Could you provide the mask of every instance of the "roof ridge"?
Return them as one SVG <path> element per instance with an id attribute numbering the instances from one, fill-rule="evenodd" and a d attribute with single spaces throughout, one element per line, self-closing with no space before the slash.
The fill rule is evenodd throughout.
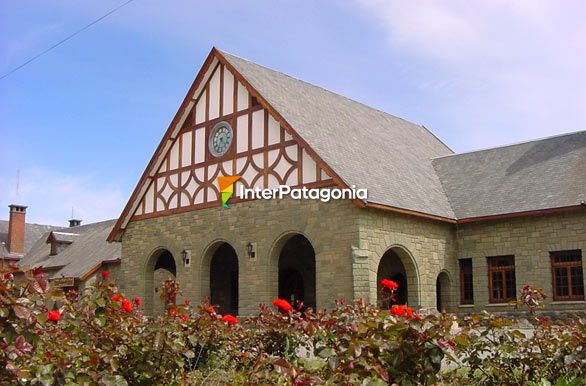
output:
<path id="1" fill-rule="evenodd" d="M 87 227 L 99 225 L 118 220 L 115 218 L 113 219 L 103 220 L 101 221 L 84 224 L 72 227 L 66 226 L 60 229 L 68 229 L 73 230 L 82 228 Z"/>
<path id="2" fill-rule="evenodd" d="M 408 123 L 414 125 L 421 127 L 429 133 L 448 149 L 453 152 L 453 150 L 422 124 L 416 123 L 371 106 L 341 94 L 337 93 L 326 88 L 285 73 L 263 65 L 251 60 L 216 48 L 222 55 L 229 55 L 262 68 L 290 78 L 294 80 L 322 90 L 333 95 L 343 98 L 349 101 L 360 105 L 369 109 Z"/>
<path id="3" fill-rule="evenodd" d="M 440 159 L 444 158 L 476 153 L 487 151 L 500 149 L 510 147 L 518 146 L 534 142 L 538 142 L 557 138 L 579 134 L 586 133 L 586 130 L 581 130 L 573 132 L 558 134 L 554 135 L 535 139 L 522 141 L 503 145 L 485 148 L 458 153 L 451 154 L 432 158 L 432 160 Z"/>
<path id="4" fill-rule="evenodd" d="M 32 225 L 39 226 L 50 227 L 59 228 L 62 226 L 57 225 L 45 224 L 33 223 L 25 222 L 25 225 Z M 0 222 L 9 222 L 9 220 L 0 220 Z"/>

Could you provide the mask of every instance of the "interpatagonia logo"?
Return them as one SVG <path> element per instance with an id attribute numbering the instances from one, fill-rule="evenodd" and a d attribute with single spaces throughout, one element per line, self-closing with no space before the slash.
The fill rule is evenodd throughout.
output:
<path id="1" fill-rule="evenodd" d="M 223 176 L 218 178 L 218 182 L 221 195 L 222 204 L 224 208 L 229 208 L 227 203 L 233 194 L 234 190 L 233 189 L 233 184 L 241 178 L 241 176 Z"/>

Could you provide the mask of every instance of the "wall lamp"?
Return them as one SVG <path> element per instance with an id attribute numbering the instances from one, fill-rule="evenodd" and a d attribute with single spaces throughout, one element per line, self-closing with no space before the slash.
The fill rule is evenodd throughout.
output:
<path id="1" fill-rule="evenodd" d="M 249 241 L 246 246 L 247 248 L 247 254 L 249 259 L 255 259 L 256 257 L 256 243 L 253 243 Z"/>
<path id="2" fill-rule="evenodd" d="M 181 252 L 183 262 L 185 267 L 190 267 L 191 261 L 191 250 L 186 249 Z"/>

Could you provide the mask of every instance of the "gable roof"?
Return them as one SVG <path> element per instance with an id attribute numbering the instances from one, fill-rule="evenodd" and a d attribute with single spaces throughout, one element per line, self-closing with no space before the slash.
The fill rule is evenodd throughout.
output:
<path id="1" fill-rule="evenodd" d="M 349 186 L 368 189 L 368 202 L 390 206 L 452 219 L 454 214 L 431 163 L 432 158 L 452 154 L 450 149 L 424 127 L 375 109 L 324 89 L 225 52 L 219 51 L 229 64 L 242 76 L 340 178 Z"/>
<path id="2" fill-rule="evenodd" d="M 495 148 L 460 154 L 434 159 L 433 164 L 442 182 L 455 214 L 458 219 L 472 218 L 519 212 L 524 212 L 555 208 L 574 207 L 586 200 L 586 131 L 582 131 L 563 135 Z"/>
<path id="3" fill-rule="evenodd" d="M 222 51 L 213 48 L 204 63 L 151 159 L 121 215 L 108 237 L 108 241 L 120 241 L 125 228 L 145 193 L 151 178 L 164 160 L 200 93 L 218 62 L 226 66 L 256 99 L 318 163 L 332 178 L 337 185 L 367 188 L 369 197 L 365 202 L 353 201 L 360 206 L 368 206 L 455 223 L 462 219 L 555 208 L 575 201 L 573 197 L 581 194 L 570 169 L 579 174 L 579 170 L 572 167 L 572 157 L 566 157 L 561 154 L 573 149 L 566 147 L 555 150 L 557 143 L 552 143 L 551 154 L 558 152 L 558 162 L 547 163 L 557 169 L 558 177 L 563 175 L 571 179 L 574 193 L 563 199 L 550 199 L 539 196 L 523 202 L 524 191 L 541 182 L 539 178 L 549 178 L 544 169 L 525 167 L 526 171 L 533 170 L 533 174 L 516 191 L 514 178 L 500 180 L 515 197 L 508 202 L 510 195 L 496 195 L 490 180 L 503 173 L 502 168 L 506 161 L 488 168 L 481 167 L 483 160 L 479 152 L 456 155 L 426 128 L 367 106 L 319 87 Z M 523 154 L 513 152 L 507 146 L 494 149 L 494 158 L 506 157 L 511 164 L 517 160 L 521 164 L 529 162 L 520 158 Z M 483 193 L 481 185 L 469 186 L 483 180 L 487 191 Z M 535 189 L 542 194 L 551 195 L 551 191 Z"/>
<path id="4" fill-rule="evenodd" d="M 25 225 L 24 253 L 25 255 L 32 247 L 46 232 L 57 229 L 62 228 L 57 226 L 37 224 L 27 223 Z M 0 243 L 7 243 L 8 237 L 9 221 L 4 220 L 0 220 Z M 4 250 L 2 256 L 8 258 L 13 258 L 20 259 L 24 255 L 19 255 L 9 254 L 7 250 Z"/>
<path id="5" fill-rule="evenodd" d="M 374 203 L 393 208 L 399 208 L 415 213 L 428 214 L 441 219 L 453 219 L 453 212 L 431 163 L 432 158 L 453 153 L 450 149 L 425 128 L 367 106 L 321 88 L 213 48 L 208 56 L 156 150 L 108 239 L 119 242 L 123 231 L 148 187 L 149 179 L 164 159 L 204 84 L 209 78 L 216 63 L 223 63 L 247 89 L 310 154 L 339 185 L 368 189 L 369 197 L 365 204 Z"/>
<path id="6" fill-rule="evenodd" d="M 62 228 L 57 231 L 47 232 L 32 247 L 19 264 L 24 270 L 42 266 L 49 271 L 50 278 L 71 277 L 81 279 L 103 264 L 121 259 L 121 245 L 117 243 L 109 243 L 105 240 L 115 224 L 115 220 L 106 221 L 73 227 Z M 62 241 L 70 244 L 56 255 L 50 255 L 50 248 L 47 244 L 49 238 Z"/>

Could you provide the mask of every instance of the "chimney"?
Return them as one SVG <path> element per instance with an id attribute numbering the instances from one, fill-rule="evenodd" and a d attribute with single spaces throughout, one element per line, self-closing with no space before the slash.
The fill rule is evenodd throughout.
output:
<path id="1" fill-rule="evenodd" d="M 26 210 L 26 206 L 11 204 L 13 205 L 9 205 L 10 210 L 9 215 L 9 224 L 7 246 L 8 252 L 12 254 L 24 254 L 25 223 Z"/>
<path id="2" fill-rule="evenodd" d="M 83 220 L 75 219 L 70 219 L 69 222 L 69 227 L 73 227 L 80 226 L 82 221 Z"/>

